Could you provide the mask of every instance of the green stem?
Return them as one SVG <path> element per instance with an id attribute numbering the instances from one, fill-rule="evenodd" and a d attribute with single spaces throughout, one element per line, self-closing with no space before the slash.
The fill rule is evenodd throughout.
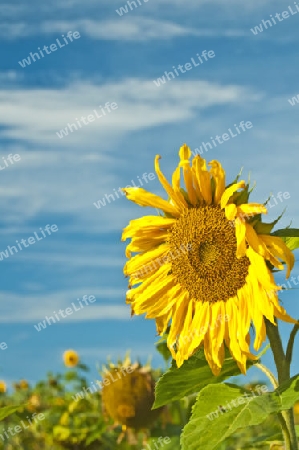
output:
<path id="1" fill-rule="evenodd" d="M 279 387 L 278 381 L 274 375 L 267 367 L 260 363 L 255 363 L 255 365 L 254 366 L 260 369 L 268 378 L 275 390 L 276 389 Z"/>
<path id="2" fill-rule="evenodd" d="M 291 448 L 290 435 L 284 418 L 282 414 L 283 413 L 278 413 L 277 416 L 282 429 L 282 433 L 283 435 L 284 441 L 286 444 L 287 448 Z M 280 386 L 279 385 L 278 381 L 274 375 L 267 367 L 260 363 L 255 363 L 255 367 L 259 368 L 268 378 L 275 390 L 276 389 Z"/>
<path id="3" fill-rule="evenodd" d="M 288 364 L 291 364 L 292 358 L 293 348 L 296 335 L 296 334 L 299 330 L 299 323 L 297 324 L 295 324 L 293 329 L 290 335 L 290 337 L 287 348 L 286 355 L 286 359 Z"/>
<path id="4" fill-rule="evenodd" d="M 273 324 L 265 318 L 265 322 L 266 326 L 267 334 L 273 354 L 277 370 L 279 384 L 280 384 L 290 379 L 290 361 L 288 360 L 284 351 L 277 324 L 275 325 Z M 298 450 L 298 443 L 295 430 L 294 417 L 293 413 L 293 409 L 282 411 L 281 414 L 284 420 L 288 432 L 287 436 L 283 426 L 283 432 L 286 446 L 286 450 Z"/>

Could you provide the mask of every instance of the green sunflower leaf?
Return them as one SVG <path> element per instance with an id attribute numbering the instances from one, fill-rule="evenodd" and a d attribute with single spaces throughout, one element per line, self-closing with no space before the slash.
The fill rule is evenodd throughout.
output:
<path id="1" fill-rule="evenodd" d="M 266 223 L 262 222 L 262 218 L 260 214 L 259 217 L 259 221 L 258 219 L 254 225 L 254 227 L 255 231 L 259 234 L 270 234 L 272 230 L 274 227 L 282 217 L 285 212 L 285 209 L 280 216 L 277 219 L 270 223 Z"/>
<path id="2" fill-rule="evenodd" d="M 234 203 L 238 206 L 245 203 L 248 203 L 248 201 L 250 193 L 249 188 L 249 184 L 247 184 L 245 188 L 245 189 L 240 192 L 236 192 L 233 194 L 231 199 L 232 203 Z"/>
<path id="3" fill-rule="evenodd" d="M 16 411 L 22 407 L 26 406 L 24 405 L 10 405 L 12 406 L 7 406 L 0 408 L 0 420 L 2 420 L 16 412 Z"/>
<path id="4" fill-rule="evenodd" d="M 284 229 L 277 230 L 271 234 L 274 236 L 285 237 L 299 237 L 299 229 L 293 228 L 286 228 Z"/>
<path id="5" fill-rule="evenodd" d="M 166 341 L 162 338 L 155 344 L 156 346 L 157 351 L 161 354 L 165 362 L 168 362 L 171 358 L 171 354 L 168 348 Z"/>
<path id="6" fill-rule="evenodd" d="M 265 421 L 270 414 L 275 413 L 291 408 L 299 398 L 299 375 L 297 375 L 281 385 L 278 389 L 273 392 L 267 394 L 265 386 L 261 386 L 258 392 L 255 387 L 254 396 L 250 393 L 239 386 L 228 384 L 209 385 L 202 389 L 198 396 L 192 411 L 191 419 L 184 429 L 181 438 L 182 450 L 196 450 L 199 448 L 205 448 L 205 450 L 213 450 L 218 449 L 220 444 L 227 438 L 240 429 L 261 424 Z"/>
<path id="7" fill-rule="evenodd" d="M 292 251 L 299 248 L 299 237 L 285 237 L 287 238 L 283 238 L 288 248 Z"/>
<path id="8" fill-rule="evenodd" d="M 156 386 L 154 409 L 158 408 L 171 402 L 182 398 L 191 394 L 199 392 L 202 389 L 209 384 L 214 384 L 222 382 L 232 376 L 240 375 L 240 371 L 235 361 L 228 352 L 223 367 L 219 376 L 214 376 L 204 356 L 204 352 L 200 350 L 190 358 L 179 368 L 173 363 L 172 367 L 160 378 Z M 247 365 L 248 369 L 252 365 L 252 361 L 248 361 Z"/>
<path id="9" fill-rule="evenodd" d="M 299 229 L 291 228 L 285 228 L 287 229 L 282 229 L 275 231 L 272 235 L 281 237 L 284 241 L 288 248 L 292 251 L 299 248 Z"/>

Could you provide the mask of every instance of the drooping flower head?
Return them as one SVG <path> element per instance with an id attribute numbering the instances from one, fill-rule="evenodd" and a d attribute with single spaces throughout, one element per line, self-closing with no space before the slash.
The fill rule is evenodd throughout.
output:
<path id="1" fill-rule="evenodd" d="M 123 362 L 119 361 L 117 365 L 110 363 L 108 367 L 104 367 L 103 374 L 103 382 L 102 397 L 104 410 L 117 424 L 121 424 L 124 431 L 127 428 L 139 429 L 146 428 L 157 418 L 162 409 L 151 410 L 154 400 L 154 386 L 155 384 L 151 368 L 149 364 L 142 366 L 138 363 L 132 364 L 128 355 Z"/>
<path id="2" fill-rule="evenodd" d="M 77 352 L 73 350 L 68 350 L 63 353 L 63 359 L 65 366 L 71 368 L 77 366 L 77 365 L 79 362 L 79 357 Z"/>
<path id="3" fill-rule="evenodd" d="M 260 217 L 268 212 L 265 204 L 249 203 L 249 186 L 238 178 L 226 187 L 225 172 L 220 163 L 214 159 L 209 164 L 197 154 L 190 162 L 191 151 L 187 145 L 183 145 L 179 153 L 180 161 L 172 176 L 172 183 L 168 182 L 159 167 L 160 156 L 156 156 L 155 167 L 158 178 L 168 195 L 168 201 L 141 188 L 123 188 L 128 199 L 141 206 L 157 208 L 163 215 L 151 215 L 132 220 L 123 232 L 122 240 L 132 239 L 125 252 L 129 259 L 124 268 L 125 275 L 129 277 L 129 289 L 126 301 L 131 304 L 132 314 L 146 314 L 146 318 L 155 318 L 158 332 L 162 336 L 170 325 L 167 344 L 179 368 L 200 346 L 204 346 L 205 356 L 214 374 L 219 375 L 224 361 L 226 345 L 242 372 L 246 372 L 246 358 L 255 359 L 251 351 L 249 330 L 252 323 L 255 330 L 254 349 L 258 350 L 266 337 L 264 317 L 275 324 L 275 317 L 288 322 L 296 323 L 280 305 L 277 292 L 282 288 L 276 284 L 270 268 L 283 269 L 285 262 L 288 278 L 294 263 L 294 256 L 280 237 L 269 235 L 274 224 L 264 224 Z M 180 186 L 182 177 L 186 188 Z"/>

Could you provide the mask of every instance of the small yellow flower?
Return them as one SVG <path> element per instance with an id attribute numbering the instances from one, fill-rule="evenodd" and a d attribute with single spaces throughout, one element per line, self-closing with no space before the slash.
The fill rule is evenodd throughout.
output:
<path id="1" fill-rule="evenodd" d="M 2 380 L 0 380 L 0 393 L 5 393 L 7 389 L 6 383 Z"/>
<path id="2" fill-rule="evenodd" d="M 38 411 L 41 405 L 41 400 L 39 396 L 35 394 L 32 394 L 28 400 L 27 409 L 27 410 L 31 412 L 35 412 Z"/>
<path id="3" fill-rule="evenodd" d="M 70 367 L 71 368 L 77 366 L 77 365 L 79 362 L 79 357 L 77 352 L 73 350 L 68 350 L 64 352 L 63 357 L 64 363 L 66 367 Z"/>

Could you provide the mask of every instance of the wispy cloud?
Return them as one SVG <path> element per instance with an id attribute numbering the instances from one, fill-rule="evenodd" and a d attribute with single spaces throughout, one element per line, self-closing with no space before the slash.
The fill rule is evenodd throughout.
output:
<path id="1" fill-rule="evenodd" d="M 196 112 L 212 106 L 236 103 L 243 101 L 254 101 L 257 97 L 247 88 L 234 85 L 222 85 L 205 81 L 187 81 L 176 80 L 163 87 L 163 92 L 157 90 L 151 80 L 144 80 L 136 78 L 131 78 L 115 83 L 108 83 L 100 85 L 81 83 L 74 83 L 62 89 L 11 89 L 7 91 L 0 91 L 0 100 L 2 105 L 0 111 L 0 123 L 3 127 L 0 136 L 13 139 L 21 139 L 38 144 L 58 143 L 56 132 L 65 127 L 67 123 L 75 122 L 76 118 L 90 114 L 95 108 L 108 102 L 117 102 L 118 106 L 117 110 L 95 122 L 91 123 L 65 139 L 59 141 L 60 146 L 71 146 L 85 144 L 89 140 L 113 138 L 117 133 L 127 133 L 131 131 L 181 121 L 192 117 Z"/>
<path id="2" fill-rule="evenodd" d="M 139 16 L 140 17 L 127 17 L 120 21 L 117 17 L 115 20 L 98 21 L 90 19 L 71 21 L 52 21 L 41 23 L 40 31 L 46 33 L 52 33 L 55 31 L 63 33 L 66 29 L 77 30 L 82 30 L 82 34 L 94 39 L 111 40 L 123 40 L 134 41 L 138 38 L 138 41 L 147 41 L 153 39 L 170 39 L 176 37 L 192 35 L 196 34 L 196 31 L 172 22 Z"/>
<path id="3" fill-rule="evenodd" d="M 77 321 L 104 320 L 130 320 L 130 308 L 123 304 L 107 304 L 107 299 L 123 299 L 125 292 L 120 289 L 102 289 L 101 292 L 93 292 L 91 286 L 85 289 L 64 291 L 52 293 L 38 293 L 27 295 L 12 294 L 5 292 L 0 292 L 0 323 L 19 323 L 40 322 L 47 316 L 53 315 L 53 312 L 70 307 L 72 302 L 78 305 L 77 298 L 82 299 L 83 295 L 94 295 L 96 298 L 96 303 L 85 307 L 79 311 L 61 320 L 62 323 Z M 106 304 L 103 304 L 105 298 Z"/>
<path id="4" fill-rule="evenodd" d="M 51 20 L 43 21 L 38 25 L 33 25 L 25 22 L 5 23 L 0 25 L 0 36 L 4 39 L 12 40 L 22 37 L 46 35 L 50 35 L 59 34 L 55 37 L 60 37 L 60 33 L 64 33 L 70 30 L 79 31 L 83 37 L 88 37 L 92 39 L 114 41 L 124 40 L 129 41 L 145 41 L 159 39 L 170 39 L 183 36 L 197 35 L 197 31 L 192 28 L 185 27 L 170 21 L 144 17 L 135 17 L 127 17 L 120 21 L 119 19 L 105 20 L 84 19 L 68 20 Z"/>

